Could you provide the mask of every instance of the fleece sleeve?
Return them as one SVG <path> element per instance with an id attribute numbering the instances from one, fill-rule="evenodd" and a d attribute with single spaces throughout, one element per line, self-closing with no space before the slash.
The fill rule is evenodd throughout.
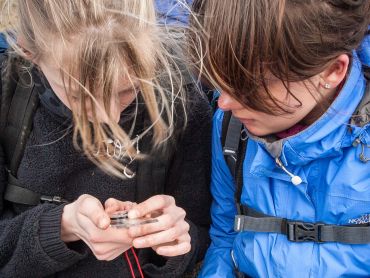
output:
<path id="1" fill-rule="evenodd" d="M 1 198 L 0 205 L 0 277 L 40 277 L 52 274 L 67 268 L 83 258 L 86 254 L 78 253 L 68 248 L 66 244 L 60 239 L 60 223 L 63 206 L 61 205 L 43 204 L 30 208 L 16 215 L 10 205 Z M 0 145 L 0 163 L 1 167 L 0 182 L 0 192 L 3 197 L 6 181 L 6 174 L 4 164 L 4 154 Z"/>

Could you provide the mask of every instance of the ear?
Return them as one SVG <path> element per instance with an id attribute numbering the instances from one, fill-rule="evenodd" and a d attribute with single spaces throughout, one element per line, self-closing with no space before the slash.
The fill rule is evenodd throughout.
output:
<path id="1" fill-rule="evenodd" d="M 348 55 L 346 54 L 340 54 L 342 55 L 338 56 L 332 64 L 320 74 L 320 85 L 325 88 L 335 88 L 341 84 L 341 83 L 344 79 L 348 70 L 350 59 Z"/>
<path id="2" fill-rule="evenodd" d="M 31 61 L 34 62 L 34 57 L 33 53 L 29 50 L 28 50 L 24 41 L 22 37 L 20 36 L 18 37 L 17 38 L 17 44 L 18 46 L 22 51 L 24 55 L 24 59 L 25 57 L 26 59 Z"/>

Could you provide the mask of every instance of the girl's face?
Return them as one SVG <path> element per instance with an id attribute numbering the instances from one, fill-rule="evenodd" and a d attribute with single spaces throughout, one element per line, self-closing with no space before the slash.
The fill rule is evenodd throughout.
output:
<path id="1" fill-rule="evenodd" d="M 257 136 L 265 136 L 283 131 L 308 118 L 318 105 L 317 99 L 320 99 L 320 94 L 316 92 L 319 85 L 319 77 L 313 77 L 312 82 L 290 82 L 289 87 L 290 91 L 298 100 L 289 94 L 282 81 L 275 79 L 269 82 L 268 87 L 271 93 L 281 104 L 281 106 L 292 113 L 277 116 L 247 108 L 233 98 L 226 92 L 222 92 L 218 100 L 218 106 L 225 111 L 231 111 L 233 115 L 241 121 L 248 130 L 251 133 Z M 332 92 L 326 92 L 326 96 L 332 95 Z"/>
<path id="2" fill-rule="evenodd" d="M 72 106 L 77 106 L 79 99 L 75 92 L 76 92 L 75 88 L 66 88 L 63 83 L 59 68 L 47 63 L 40 62 L 38 64 L 53 90 L 58 97 L 70 110 Z M 123 79 L 118 82 L 114 87 L 113 91 L 114 99 L 111 103 L 110 112 L 111 110 L 111 117 L 117 122 L 119 121 L 121 112 L 130 104 L 134 101 L 139 90 L 139 83 L 133 84 L 127 80 Z M 108 122 L 108 115 L 103 111 L 98 111 L 98 116 L 101 122 Z M 89 119 L 93 113 L 88 101 L 86 104 L 86 108 Z M 104 107 L 103 102 L 103 96 L 95 98 L 101 107 Z"/>

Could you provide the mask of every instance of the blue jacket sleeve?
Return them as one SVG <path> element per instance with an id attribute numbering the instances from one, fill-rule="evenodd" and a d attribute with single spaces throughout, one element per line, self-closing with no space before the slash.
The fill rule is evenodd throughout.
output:
<path id="1" fill-rule="evenodd" d="M 221 142 L 221 132 L 223 113 L 217 110 L 213 124 L 212 153 L 212 165 L 211 188 L 213 199 L 211 211 L 212 223 L 210 233 L 212 242 L 210 247 L 207 252 L 203 267 L 199 277 L 234 277 L 233 270 L 233 265 L 231 257 L 231 252 L 234 239 L 236 234 L 233 229 L 234 222 L 234 218 L 237 213 L 234 198 L 235 187 L 233 178 L 227 166 L 223 156 Z"/>

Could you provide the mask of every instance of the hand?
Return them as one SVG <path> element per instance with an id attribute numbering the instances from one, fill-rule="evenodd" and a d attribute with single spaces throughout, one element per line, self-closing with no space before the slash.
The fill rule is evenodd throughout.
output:
<path id="1" fill-rule="evenodd" d="M 65 206 L 63 211 L 61 225 L 61 237 L 64 242 L 70 242 L 79 240 L 83 240 L 93 252 L 97 259 L 102 260 L 113 260 L 132 246 L 132 239 L 128 234 L 127 229 L 117 229 L 113 227 L 110 227 L 110 219 L 108 214 L 99 200 L 92 196 L 88 195 L 81 195 L 76 201 Z M 111 202 L 111 199 L 106 202 Z"/>
<path id="2" fill-rule="evenodd" d="M 130 227 L 128 231 L 130 237 L 135 238 L 132 245 L 136 248 L 143 248 L 150 247 L 154 249 L 157 254 L 164 256 L 176 256 L 184 254 L 190 251 L 191 248 L 189 230 L 190 226 L 185 220 L 186 212 L 181 208 L 176 206 L 175 200 L 172 196 L 162 195 L 156 195 L 141 203 L 135 206 L 129 211 L 128 216 L 130 218 L 138 218 L 146 216 L 154 217 L 156 215 L 160 214 L 157 218 L 159 222 L 140 225 L 141 226 Z"/>
<path id="3" fill-rule="evenodd" d="M 121 201 L 113 198 L 109 198 L 105 203 L 105 212 L 109 215 L 119 211 L 127 211 L 133 208 L 138 203 L 127 201 Z"/>

